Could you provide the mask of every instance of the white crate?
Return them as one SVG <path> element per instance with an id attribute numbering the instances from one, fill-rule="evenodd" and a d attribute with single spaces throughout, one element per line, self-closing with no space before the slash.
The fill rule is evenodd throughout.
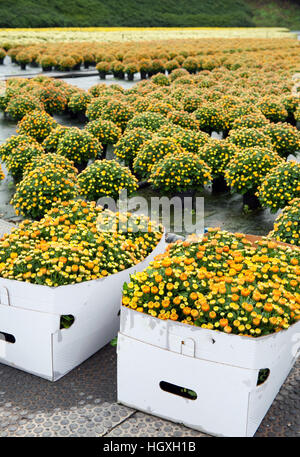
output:
<path id="1" fill-rule="evenodd" d="M 0 363 L 12 366 L 49 380 L 56 381 L 100 349 L 116 336 L 119 329 L 120 313 L 120 305 L 123 283 L 129 280 L 129 275 L 146 268 L 151 260 L 157 255 L 165 250 L 165 237 L 164 235 L 154 250 L 144 261 L 128 269 L 105 278 L 84 282 L 79 284 L 51 287 L 0 278 Z M 72 315 L 75 319 L 71 327 L 67 329 L 60 329 L 60 321 L 61 315 Z M 3 333 L 14 336 L 15 342 L 9 342 L 3 338 Z"/>
<path id="2" fill-rule="evenodd" d="M 165 321 L 122 307 L 120 330 L 118 341 L 118 401 L 126 405 L 216 436 L 253 436 L 296 360 L 300 350 L 300 321 L 285 331 L 258 338 L 249 338 L 195 327 L 169 320 Z M 195 391 L 198 395 L 196 400 L 184 398 L 161 389 L 160 385 L 162 381 Z M 256 386 L 259 370 L 267 367 L 270 371 L 269 377 L 262 385 Z"/>

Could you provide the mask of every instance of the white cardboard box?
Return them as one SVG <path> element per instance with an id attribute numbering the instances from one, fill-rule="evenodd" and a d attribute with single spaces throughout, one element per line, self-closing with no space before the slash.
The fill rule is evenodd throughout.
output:
<path id="1" fill-rule="evenodd" d="M 122 306 L 120 330 L 118 341 L 118 401 L 126 405 L 216 436 L 253 436 L 296 360 L 299 354 L 300 344 L 300 321 L 285 331 L 258 338 L 249 338 L 195 327 L 169 320 L 164 321 Z M 197 395 L 197 399 L 190 399 L 162 390 L 160 382 L 165 382 L 184 388 L 193 390 Z M 270 372 L 266 381 L 257 387 L 258 372 L 264 368 L 268 368 Z"/>
<path id="2" fill-rule="evenodd" d="M 151 260 L 165 249 L 165 237 L 163 233 L 162 238 L 152 253 L 140 263 L 128 269 L 105 278 L 84 282 L 79 284 L 51 287 L 0 278 L 0 362 L 52 381 L 56 381 L 96 352 L 116 336 L 119 329 L 120 313 L 120 305 L 123 283 L 129 280 L 129 275 L 146 268 Z M 75 319 L 71 327 L 67 329 L 60 329 L 60 321 L 61 315 L 72 315 Z M 3 333 L 11 335 L 10 340 L 14 338 L 15 342 L 9 342 L 3 337 Z"/>

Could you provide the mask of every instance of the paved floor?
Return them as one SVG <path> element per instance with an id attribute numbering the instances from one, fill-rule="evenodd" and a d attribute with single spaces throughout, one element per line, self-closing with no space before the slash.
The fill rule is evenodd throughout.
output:
<path id="1" fill-rule="evenodd" d="M 201 433 L 154 417 L 117 404 L 116 387 L 117 382 L 116 369 L 116 348 L 107 345 L 96 354 L 63 378 L 56 382 L 52 383 L 13 368 L 0 364 L 0 437 L 10 436 L 85 436 L 92 437 L 97 436 L 120 437 L 135 436 L 153 437 L 206 436 Z M 295 437 L 300 435 L 300 359 L 298 361 L 259 428 L 256 436 L 291 436 Z"/>

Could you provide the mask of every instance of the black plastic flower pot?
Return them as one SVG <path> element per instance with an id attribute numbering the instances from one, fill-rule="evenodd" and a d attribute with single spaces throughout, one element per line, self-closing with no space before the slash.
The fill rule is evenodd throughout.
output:
<path id="1" fill-rule="evenodd" d="M 74 165 L 77 169 L 80 174 L 87 166 L 88 162 L 89 161 L 85 161 L 81 163 L 74 163 Z"/>
<path id="2" fill-rule="evenodd" d="M 150 186 L 150 184 L 147 180 L 143 180 L 143 181 L 138 182 L 138 188 L 140 189 L 145 188 Z"/>
<path id="3" fill-rule="evenodd" d="M 133 81 L 134 79 L 134 74 L 132 73 L 127 73 L 128 82 L 129 81 Z"/>
<path id="4" fill-rule="evenodd" d="M 77 64 L 73 67 L 73 70 L 78 71 L 76 70 L 80 70 L 81 66 L 81 62 Z"/>
<path id="5" fill-rule="evenodd" d="M 22 173 L 18 173 L 16 174 L 12 174 L 13 181 L 16 186 L 20 181 L 21 181 L 23 176 L 22 177 Z"/>
<path id="6" fill-rule="evenodd" d="M 125 73 L 121 71 L 114 71 L 113 74 L 114 78 L 117 79 L 125 79 Z"/>
<path id="7" fill-rule="evenodd" d="M 90 65 L 89 62 L 84 62 L 84 68 L 87 69 L 88 69 Z"/>
<path id="8" fill-rule="evenodd" d="M 188 191 L 172 193 L 171 195 L 171 199 L 173 197 L 179 197 L 182 201 L 182 208 L 184 209 L 185 198 L 191 198 L 192 200 L 192 209 L 195 209 L 195 197 L 196 191 L 194 190 L 188 190 Z"/>
<path id="9" fill-rule="evenodd" d="M 244 194 L 243 195 L 243 206 L 246 207 L 244 206 L 248 207 L 249 210 L 253 210 L 261 208 L 261 204 L 258 198 L 254 193 L 253 191 L 248 191 Z"/>
<path id="10" fill-rule="evenodd" d="M 0 58 L 0 64 L 1 66 L 4 62 L 4 57 Z"/>
<path id="11" fill-rule="evenodd" d="M 99 70 L 99 75 L 100 79 L 101 79 L 105 80 L 106 78 L 106 72 L 100 72 Z"/>
<path id="12" fill-rule="evenodd" d="M 26 70 L 26 63 L 22 63 L 20 64 L 21 70 Z"/>
<path id="13" fill-rule="evenodd" d="M 103 148 L 101 154 L 100 159 L 102 159 L 102 160 L 106 158 L 107 150 L 107 144 L 102 144 Z"/>
<path id="14" fill-rule="evenodd" d="M 44 72 L 50 72 L 52 70 L 52 66 L 43 66 L 42 69 Z"/>
<path id="15" fill-rule="evenodd" d="M 286 122 L 294 126 L 296 126 L 297 122 L 294 117 L 293 115 L 289 115 L 287 119 L 286 118 Z"/>
<path id="16" fill-rule="evenodd" d="M 147 77 L 147 72 L 145 71 L 140 70 L 142 71 L 140 71 L 141 79 L 146 79 Z"/>
<path id="17" fill-rule="evenodd" d="M 213 179 L 212 184 L 212 192 L 214 193 L 218 193 L 225 192 L 229 191 L 229 186 L 228 186 L 224 177 L 225 176 L 220 176 L 218 177 Z"/>
<path id="18" fill-rule="evenodd" d="M 194 190 L 189 190 L 187 191 L 177 192 L 173 194 L 173 196 L 177 196 L 181 198 L 182 199 L 189 197 L 194 198 L 195 196 L 196 191 Z"/>
<path id="19" fill-rule="evenodd" d="M 80 111 L 82 112 L 78 112 L 76 115 L 77 119 L 82 123 L 84 123 L 88 122 L 88 119 L 85 114 L 85 111 Z"/>
<path id="20" fill-rule="evenodd" d="M 68 109 L 64 113 L 69 115 L 71 119 L 76 119 L 82 123 L 84 123 L 88 122 L 88 119 L 85 114 L 85 111 L 73 112 Z"/>

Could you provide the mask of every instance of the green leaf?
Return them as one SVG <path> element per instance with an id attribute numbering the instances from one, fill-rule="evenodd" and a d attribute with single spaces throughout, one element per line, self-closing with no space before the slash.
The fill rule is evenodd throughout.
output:
<path id="1" fill-rule="evenodd" d="M 117 346 L 118 338 L 119 337 L 116 337 L 112 339 L 110 343 L 110 344 L 112 347 L 116 347 Z"/>

